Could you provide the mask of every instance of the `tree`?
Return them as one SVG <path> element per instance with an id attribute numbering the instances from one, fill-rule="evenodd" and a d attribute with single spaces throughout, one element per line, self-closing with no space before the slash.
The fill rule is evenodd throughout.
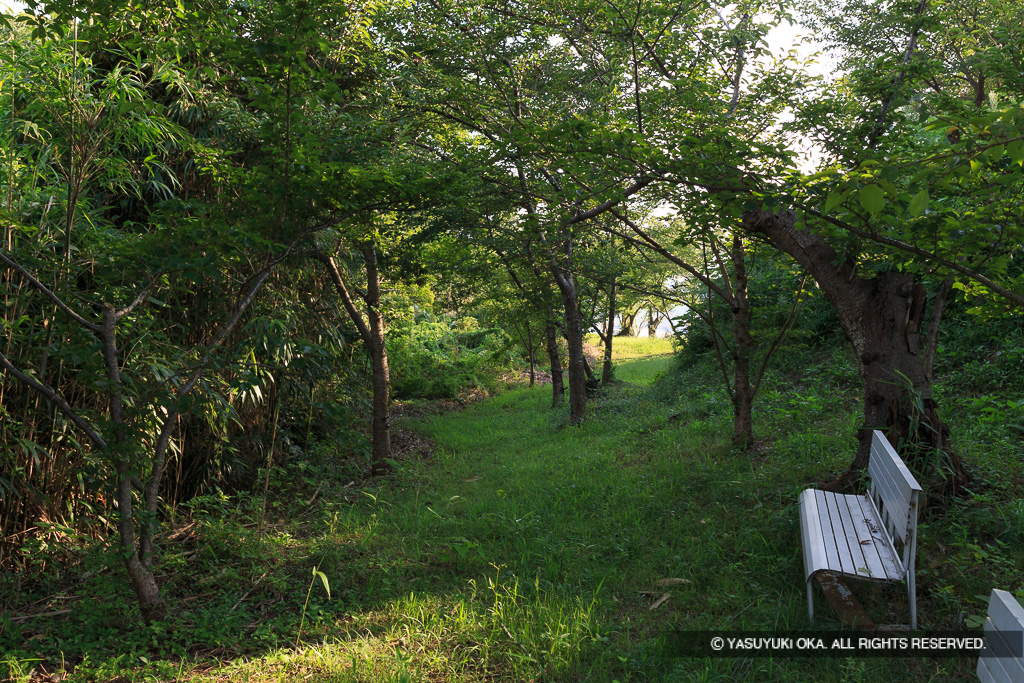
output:
<path id="1" fill-rule="evenodd" d="M 181 8 L 108 6 L 106 3 L 80 9 L 76 3 L 46 3 L 46 12 L 22 18 L 34 25 L 37 37 L 62 42 L 62 26 L 79 32 L 73 49 L 37 51 L 46 66 L 72 73 L 82 104 L 72 103 L 65 112 L 40 108 L 27 131 L 52 122 L 66 150 L 57 157 L 69 198 L 61 254 L 65 264 L 49 287 L 37 276 L 53 263 L 47 236 L 12 211 L 11 253 L 0 253 L 11 281 L 15 277 L 75 324 L 55 343 L 62 357 L 78 365 L 65 367 L 76 383 L 104 397 L 101 405 L 67 393 L 44 373 L 28 373 L 5 354 L 0 360 L 6 375 L 51 402 L 90 441 L 92 450 L 112 468 L 124 561 L 145 618 L 160 617 L 164 606 L 152 570 L 162 482 L 179 416 L 206 409 L 224 399 L 216 389 L 236 389 L 252 379 L 232 366 L 245 345 L 234 334 L 272 272 L 319 234 L 352 222 L 380 205 L 388 205 L 399 182 L 380 171 L 364 151 L 381 147 L 392 131 L 383 131 L 373 117 L 357 117 L 347 110 L 351 101 L 371 94 L 362 55 L 369 52 L 368 7 L 302 4 L 274 7 L 267 13 L 210 6 L 184 12 Z M 220 292 L 220 305 L 192 327 L 150 309 L 180 298 L 187 307 L 206 300 L 192 290 Z M 75 232 L 76 216 L 88 212 L 91 223 L 101 228 Z M 30 310 L 45 327 L 52 315 L 37 304 Z M 72 54 L 71 69 L 49 62 Z M 190 38 L 187 46 L 167 39 L 179 33 Z M 222 291 L 234 289 L 236 296 L 226 307 Z M 412 181 L 403 196 L 417 193 L 421 186 Z M 86 301 L 87 310 L 75 310 L 74 298 Z M 126 287 L 125 276 L 148 284 Z M 235 388 L 221 387 L 234 372 Z"/>
<path id="2" fill-rule="evenodd" d="M 796 178 L 779 192 L 790 195 L 796 212 L 749 212 L 745 227 L 767 236 L 809 270 L 839 312 L 844 330 L 855 350 L 865 384 L 865 428 L 853 469 L 867 463 L 871 427 L 887 427 L 892 442 L 916 451 L 931 483 L 938 491 L 954 490 L 968 478 L 950 444 L 931 392 L 931 364 L 944 302 L 951 283 L 983 300 L 1024 304 L 1023 281 L 1013 263 L 1019 257 L 1024 118 L 1019 106 L 996 107 L 999 86 L 1020 92 L 1019 73 L 1005 67 L 1013 63 L 1006 40 L 1019 31 L 1019 7 L 982 4 L 965 14 L 962 5 L 898 4 L 871 6 L 856 2 L 826 6 L 815 18 L 844 49 L 850 78 L 838 82 L 829 100 L 849 114 L 837 124 L 820 116 L 820 104 L 807 105 L 796 126 L 824 143 L 835 163 L 808 177 Z M 929 318 L 924 318 L 927 280 L 940 281 Z M 985 14 L 989 32 L 962 30 Z M 870 12 L 873 20 L 849 23 L 848 16 Z"/>

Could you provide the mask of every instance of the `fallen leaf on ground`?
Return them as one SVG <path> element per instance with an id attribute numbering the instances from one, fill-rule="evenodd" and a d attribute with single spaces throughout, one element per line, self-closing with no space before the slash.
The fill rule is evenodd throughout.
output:
<path id="1" fill-rule="evenodd" d="M 650 606 L 649 611 L 653 611 L 659 607 L 671 597 L 671 593 L 665 593 L 659 598 Z"/>
<path id="2" fill-rule="evenodd" d="M 686 584 L 693 583 L 690 580 L 681 578 L 665 578 L 655 582 L 655 585 L 664 587 L 665 586 L 669 586 Z"/>

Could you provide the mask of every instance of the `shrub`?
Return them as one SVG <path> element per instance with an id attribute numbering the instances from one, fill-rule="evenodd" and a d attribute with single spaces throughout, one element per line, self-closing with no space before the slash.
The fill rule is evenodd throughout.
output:
<path id="1" fill-rule="evenodd" d="M 496 375 L 518 363 L 510 336 L 499 328 L 478 329 L 475 318 L 455 318 L 446 320 L 415 322 L 403 330 L 394 330 L 387 342 L 392 374 L 392 390 L 395 398 L 454 398 L 461 390 L 477 388 L 490 388 Z"/>

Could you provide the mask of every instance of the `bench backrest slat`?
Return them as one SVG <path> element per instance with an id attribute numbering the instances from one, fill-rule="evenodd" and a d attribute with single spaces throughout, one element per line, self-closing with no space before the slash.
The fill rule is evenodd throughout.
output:
<path id="1" fill-rule="evenodd" d="M 884 478 L 878 477 L 872 477 L 872 498 L 881 515 L 889 535 L 895 539 L 906 539 L 908 529 L 909 519 L 906 513 L 910 508 L 913 499 L 902 495 L 894 486 L 892 482 Z"/>
<path id="2" fill-rule="evenodd" d="M 1007 654 L 1011 656 L 982 656 L 978 661 L 977 676 L 985 683 L 993 682 L 1020 683 L 1024 680 L 1024 640 L 1024 609 L 1012 595 L 1005 591 L 993 589 L 990 597 L 985 629 L 986 637 L 991 647 L 995 648 L 997 654 Z M 1003 649 L 999 650 L 1000 644 Z"/>
<path id="3" fill-rule="evenodd" d="M 872 500 L 881 515 L 887 531 L 895 543 L 903 545 L 904 568 L 910 569 L 914 555 L 918 498 L 922 489 L 912 474 L 889 443 L 882 432 L 875 430 L 872 436 L 871 452 L 868 469 L 872 484 L 870 494 Z"/>

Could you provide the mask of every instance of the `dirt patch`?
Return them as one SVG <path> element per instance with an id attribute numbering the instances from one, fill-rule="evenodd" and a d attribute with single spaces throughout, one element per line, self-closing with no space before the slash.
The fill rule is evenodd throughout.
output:
<path id="1" fill-rule="evenodd" d="M 421 434 L 400 428 L 392 428 L 391 435 L 392 458 L 396 460 L 427 460 L 434 456 L 436 449 L 432 441 Z"/>
<path id="2" fill-rule="evenodd" d="M 440 414 L 462 410 L 470 404 L 489 397 L 485 391 L 474 390 L 473 394 L 469 392 L 454 399 L 443 399 L 400 401 L 395 401 L 390 408 L 390 416 L 396 420 L 407 418 L 420 417 Z"/>

